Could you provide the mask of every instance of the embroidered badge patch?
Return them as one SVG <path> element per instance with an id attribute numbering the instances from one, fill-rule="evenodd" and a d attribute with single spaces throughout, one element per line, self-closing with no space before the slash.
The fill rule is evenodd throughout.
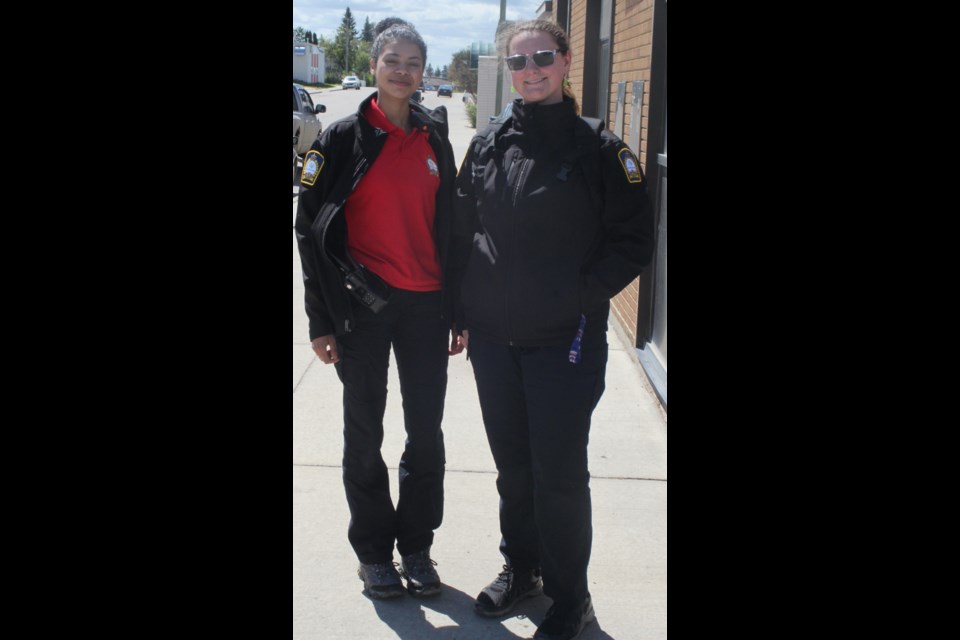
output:
<path id="1" fill-rule="evenodd" d="M 432 157 L 428 156 L 427 159 L 427 165 L 430 175 L 439 177 L 438 167 Z"/>
<path id="2" fill-rule="evenodd" d="M 642 176 L 639 163 L 633 153 L 629 148 L 625 148 L 620 151 L 618 155 L 629 183 L 638 183 L 642 182 Z"/>
<path id="3" fill-rule="evenodd" d="M 322 170 L 325 160 L 321 153 L 315 150 L 310 150 L 304 158 L 301 180 L 302 184 L 313 186 Z"/>

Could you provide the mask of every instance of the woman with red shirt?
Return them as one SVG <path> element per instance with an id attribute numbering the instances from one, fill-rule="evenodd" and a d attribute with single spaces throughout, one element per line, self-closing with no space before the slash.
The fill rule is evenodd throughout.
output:
<path id="1" fill-rule="evenodd" d="M 369 65 L 378 89 L 360 104 L 357 113 L 333 123 L 305 156 L 295 227 L 304 275 L 306 308 L 312 349 L 324 364 L 333 363 L 344 388 L 344 429 L 343 480 L 351 516 L 347 534 L 360 563 L 358 574 L 369 597 L 386 598 L 403 595 L 403 583 L 393 563 L 394 545 L 401 556 L 400 569 L 409 593 L 418 597 L 439 593 L 441 583 L 430 554 L 434 530 L 441 524 L 443 512 L 444 445 L 441 427 L 449 357 L 464 350 L 452 319 L 455 298 L 448 264 L 453 186 L 456 169 L 443 106 L 432 111 L 409 99 L 422 83 L 427 47 L 412 25 L 394 17 L 378 23 Z M 399 466 L 399 497 L 396 508 L 391 500 L 387 468 L 380 451 L 387 392 L 387 376 L 391 347 L 398 365 L 407 440 Z M 368 291 L 379 291 L 377 303 L 361 295 Z"/>

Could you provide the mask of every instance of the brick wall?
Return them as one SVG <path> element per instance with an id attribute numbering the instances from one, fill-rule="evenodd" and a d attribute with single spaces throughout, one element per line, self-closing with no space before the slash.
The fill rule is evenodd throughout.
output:
<path id="1" fill-rule="evenodd" d="M 629 140 L 632 126 L 640 126 L 640 149 L 633 149 L 645 170 L 644 160 L 646 156 L 647 130 L 652 44 L 652 30 L 653 0 L 638 0 L 633 2 L 616 2 L 614 18 L 612 55 L 613 61 L 611 76 L 609 121 L 613 122 L 616 106 L 617 84 L 622 81 L 626 83 L 623 138 Z M 639 292 L 639 278 L 635 280 L 611 301 L 611 314 L 617 318 L 629 337 L 632 344 L 636 345 L 636 334 Z M 632 88 L 634 80 L 643 80 L 645 94 L 643 98 L 641 123 L 631 123 Z"/>
<path id="2" fill-rule="evenodd" d="M 652 45 L 653 0 L 621 0 L 614 3 L 614 11 L 611 52 L 613 61 L 610 77 L 607 123 L 612 123 L 616 112 L 617 84 L 622 81 L 626 83 L 623 140 L 629 140 L 632 126 L 641 126 L 640 149 L 633 149 L 646 172 L 645 160 L 647 141 L 647 126 Z M 569 78 L 575 94 L 580 98 L 584 80 L 583 55 L 586 40 L 585 29 L 587 0 L 572 0 L 570 11 L 570 28 L 568 33 L 573 58 Z M 619 323 L 635 345 L 639 292 L 639 278 L 629 285 L 611 301 L 611 318 Z M 641 123 L 631 123 L 632 88 L 634 80 L 644 80 L 644 94 Z"/>
<path id="3" fill-rule="evenodd" d="M 571 2 L 570 13 L 570 27 L 568 35 L 572 57 L 571 66 L 568 77 L 572 89 L 578 100 L 581 100 L 584 74 L 583 61 L 583 53 L 585 46 L 585 39 L 584 30 L 586 18 L 586 0 L 575 0 Z"/>

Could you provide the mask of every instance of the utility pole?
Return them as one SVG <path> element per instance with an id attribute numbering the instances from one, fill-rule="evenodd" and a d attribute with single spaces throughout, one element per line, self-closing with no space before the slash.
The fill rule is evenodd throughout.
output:
<path id="1" fill-rule="evenodd" d="M 497 50 L 497 79 L 495 107 L 495 115 L 499 115 L 503 108 L 503 92 L 502 88 L 503 84 L 503 63 Z M 500 13 L 497 32 L 499 33 L 502 26 L 505 21 L 506 0 L 500 0 Z"/>

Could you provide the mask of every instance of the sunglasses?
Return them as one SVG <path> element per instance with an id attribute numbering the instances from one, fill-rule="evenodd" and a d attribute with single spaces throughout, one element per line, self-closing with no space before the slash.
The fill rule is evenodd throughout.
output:
<path id="1" fill-rule="evenodd" d="M 532 59 L 533 63 L 538 67 L 547 67 L 552 65 L 555 61 L 555 54 L 560 53 L 559 49 L 547 50 L 538 51 L 529 56 L 522 54 L 518 54 L 506 57 L 505 60 L 508 67 L 511 71 L 518 71 L 523 70 L 526 66 L 528 59 Z"/>

